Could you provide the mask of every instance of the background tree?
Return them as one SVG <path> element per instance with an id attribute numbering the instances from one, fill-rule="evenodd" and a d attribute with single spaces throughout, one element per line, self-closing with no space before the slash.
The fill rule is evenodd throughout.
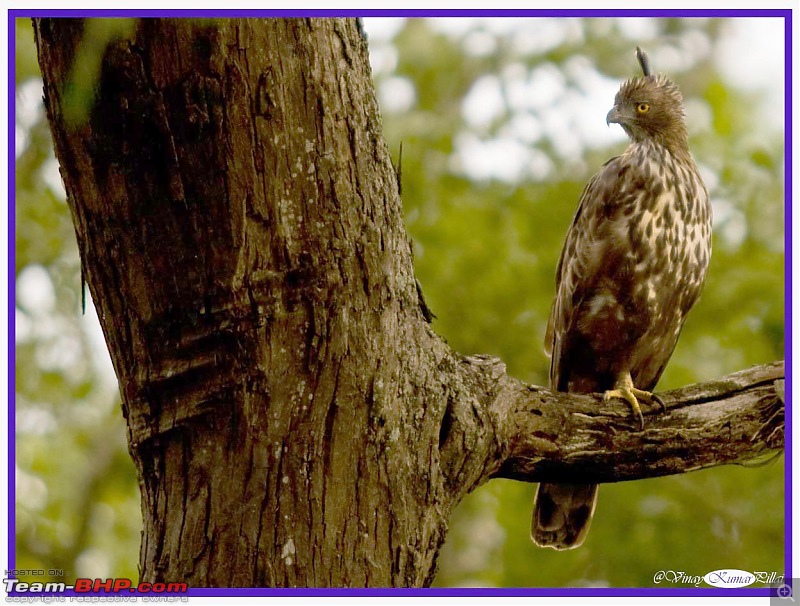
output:
<path id="1" fill-rule="evenodd" d="M 546 365 L 540 346 L 560 244 L 585 177 L 612 152 L 606 147 L 570 146 L 542 126 L 554 123 L 547 106 L 584 99 L 593 85 L 611 86 L 611 98 L 619 80 L 631 74 L 624 21 L 535 22 L 539 33 L 530 40 L 558 40 L 539 47 L 525 46 L 525 30 L 476 22 L 459 32 L 441 33 L 440 22 L 401 21 L 392 42 L 375 38 L 372 49 L 379 89 L 384 91 L 384 122 L 388 141 L 404 140 L 404 200 L 407 225 L 416 245 L 416 270 L 438 319 L 434 326 L 458 351 L 500 354 L 512 374 L 537 384 L 545 383 Z M 585 548 L 556 558 L 527 544 L 530 486 L 495 480 L 473 494 L 457 512 L 442 559 L 440 584 L 556 585 L 575 583 L 648 585 L 655 570 L 672 567 L 677 560 L 683 569 L 707 571 L 736 561 L 740 568 L 780 570 L 782 546 L 782 467 L 776 464 L 760 470 L 718 469 L 677 477 L 604 487 L 608 509 L 600 512 Z M 750 136 L 755 100 L 733 94 L 718 74 L 711 50 L 724 43 L 727 21 L 651 21 L 649 34 L 636 33 L 636 41 L 652 51 L 654 64 L 676 78 L 700 119 L 694 126 L 693 150 L 707 168 L 718 220 L 714 259 L 706 291 L 690 319 L 661 389 L 712 377 L 756 363 L 782 357 L 782 142 L 779 129 Z M 20 563 L 50 567 L 63 560 L 65 569 L 89 569 L 104 547 L 91 539 L 97 525 L 121 523 L 119 500 L 89 510 L 72 504 L 53 473 L 66 459 L 63 442 L 81 434 L 104 435 L 94 443 L 108 444 L 105 423 L 90 420 L 118 417 L 108 390 L 98 386 L 74 335 L 39 316 L 42 310 L 63 305 L 62 317 L 73 317 L 78 306 L 76 254 L 64 261 L 59 247 L 73 236 L 62 204 L 38 177 L 49 162 L 41 122 L 18 149 L 18 258 L 19 283 L 18 404 L 20 411 Z M 517 138 L 519 152 L 530 160 L 515 175 L 491 173 L 468 149 Z M 72 405 L 57 406 L 69 393 L 109 403 L 105 415 L 76 414 Z M 469 109 L 494 89 L 500 89 L 501 111 L 478 119 Z M 399 61 L 391 76 L 379 64 L 397 45 Z M 100 481 L 86 493 L 117 500 L 114 489 Z M 532 106 L 527 108 L 515 91 L 527 82 Z M 50 372 L 37 370 L 33 360 L 49 355 Z M 20 44 L 18 74 L 24 74 L 24 46 Z M 726 561 L 716 565 L 721 543 L 727 547 Z M 674 532 L 688 524 L 708 532 Z M 124 466 L 125 457 L 95 458 Z M 673 66 L 658 64 L 660 48 L 663 58 L 673 57 Z M 135 509 L 135 498 L 128 484 L 126 502 Z M 608 73 L 598 81 L 592 61 Z M 87 453 L 97 452 L 89 440 L 80 442 Z M 476 182 L 467 169 L 484 170 Z M 544 89 L 555 99 L 539 99 Z M 697 546 L 716 544 L 711 552 Z M 752 487 L 742 495 L 742 482 Z M 86 378 L 78 387 L 74 376 Z"/>

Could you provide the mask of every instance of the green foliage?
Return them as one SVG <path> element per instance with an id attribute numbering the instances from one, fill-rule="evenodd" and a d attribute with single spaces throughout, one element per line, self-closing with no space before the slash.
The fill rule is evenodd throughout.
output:
<path id="1" fill-rule="evenodd" d="M 458 352 L 499 355 L 513 375 L 532 383 L 546 384 L 549 364 L 541 346 L 554 288 L 554 269 L 583 184 L 604 160 L 624 149 L 622 138 L 604 143 L 581 136 L 578 117 L 601 125 L 606 113 L 584 102 L 591 89 L 611 86 L 607 111 L 617 82 L 636 73 L 632 47 L 640 43 L 652 56 L 654 68 L 671 58 L 670 75 L 679 83 L 687 100 L 693 151 L 707 178 L 715 205 L 715 247 L 705 291 L 690 318 L 659 388 L 667 389 L 784 357 L 783 135 L 753 119 L 760 99 L 730 85 L 712 59 L 731 21 L 708 19 L 617 20 L 603 19 L 472 21 L 444 32 L 438 22 L 406 19 L 391 40 L 370 35 L 372 52 L 397 55 L 393 69 L 374 69 L 379 90 L 399 79 L 414 88 L 411 103 L 392 104 L 384 91 L 384 131 L 391 150 L 403 143 L 403 194 L 407 226 L 415 246 L 415 268 L 431 308 L 438 317 L 433 326 Z M 17 568 L 64 569 L 64 576 L 136 576 L 140 520 L 135 474 L 127 452 L 118 398 L 87 318 L 80 315 L 80 268 L 68 210 L 58 185 L 47 127 L 42 113 L 18 117 L 16 216 L 17 324 Z M 495 480 L 472 493 L 454 513 L 436 584 L 443 586 L 652 586 L 658 570 L 682 570 L 697 576 L 722 567 L 779 572 L 783 565 L 783 459 L 755 468 L 725 467 L 674 477 L 603 486 L 593 527 L 583 548 L 563 553 L 535 548 L 528 538 L 533 485 Z M 532 158 L 515 177 L 474 176 L 465 146 L 471 140 L 484 144 L 511 139 Z M 18 95 L 34 93 L 38 73 L 29 20 L 16 21 Z M 487 103 L 465 102 L 480 80 L 500 83 L 500 107 L 481 123 L 466 108 L 485 110 Z M 80 105 L 91 98 L 93 66 L 105 42 L 88 47 Z M 520 80 L 530 83 L 531 107 L 522 107 L 514 88 Z M 101 23 L 97 41 L 125 34 Z M 477 147 L 487 165 L 497 147 Z"/>
<path id="2" fill-rule="evenodd" d="M 115 40 L 132 37 L 137 20 L 129 18 L 96 18 L 87 20 L 81 43 L 78 47 L 73 65 L 65 87 L 64 114 L 67 123 L 80 123 L 88 119 L 88 112 L 94 100 L 100 75 L 102 60 L 109 45 Z"/>
<path id="3" fill-rule="evenodd" d="M 19 84 L 33 78 L 40 77 L 31 19 L 15 19 L 15 46 L 16 50 L 15 59 L 15 71 L 16 83 Z"/>

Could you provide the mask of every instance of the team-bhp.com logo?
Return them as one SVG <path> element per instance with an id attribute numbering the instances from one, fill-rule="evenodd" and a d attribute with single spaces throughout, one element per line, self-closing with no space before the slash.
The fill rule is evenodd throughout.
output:
<path id="1" fill-rule="evenodd" d="M 126 578 L 95 579 L 83 578 L 76 579 L 74 585 L 68 585 L 62 582 L 23 582 L 14 578 L 4 578 L 3 582 L 6 593 L 26 594 L 59 593 L 70 591 L 77 593 L 120 593 L 124 592 L 148 594 L 164 594 L 185 593 L 188 589 L 187 583 L 143 582 L 136 584 Z"/>

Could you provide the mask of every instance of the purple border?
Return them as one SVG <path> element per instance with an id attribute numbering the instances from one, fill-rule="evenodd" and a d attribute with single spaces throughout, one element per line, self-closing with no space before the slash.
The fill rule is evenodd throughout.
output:
<path id="1" fill-rule="evenodd" d="M 633 9 L 627 10 L 593 9 L 496 10 L 440 9 L 423 10 L 379 9 L 237 10 L 127 10 L 115 9 L 93 10 L 72 9 L 46 10 L 8 9 L 9 137 L 8 169 L 9 199 L 15 192 L 15 133 L 12 129 L 15 119 L 15 22 L 16 18 L 47 17 L 306 17 L 314 16 L 367 17 L 697 17 L 781 17 L 785 24 L 785 348 L 787 406 L 785 411 L 785 472 L 785 570 L 791 578 L 792 564 L 792 408 L 791 403 L 792 375 L 792 243 L 791 239 L 792 161 L 792 10 L 776 9 Z M 239 588 L 235 589 L 207 588 L 188 589 L 189 597 L 334 596 L 396 596 L 465 597 L 469 596 L 608 597 L 658 596 L 663 597 L 736 597 L 769 596 L 769 587 L 732 589 L 663 587 L 659 588 L 385 588 Z M 12 404 L 15 400 L 15 281 L 15 253 L 16 237 L 14 204 L 8 204 L 8 230 L 14 229 L 8 244 L 9 305 L 8 320 L 9 332 L 8 355 L 9 364 L 8 413 L 8 527 L 9 531 L 8 568 L 15 568 L 15 537 L 11 534 L 15 526 L 15 418 Z M 93 595 L 69 591 L 59 595 Z M 23 595 L 13 591 L 10 596 Z"/>
<path id="2" fill-rule="evenodd" d="M 43 594 L 39 595 L 78 596 L 109 596 L 116 595 L 138 597 L 173 595 L 185 595 L 189 597 L 307 597 L 313 596 L 336 597 L 493 597 L 524 596 L 549 597 L 640 597 L 644 596 L 657 597 L 766 597 L 770 596 L 768 587 L 732 589 L 712 588 L 677 588 L 673 587 L 657 588 L 590 588 L 585 588 L 206 588 L 190 589 L 184 594 L 159 594 L 130 592 L 110 593 L 78 593 L 71 591 Z M 8 596 L 31 595 L 11 591 Z"/>
<path id="3" fill-rule="evenodd" d="M 8 473 L 8 567 L 12 567 L 11 562 L 16 563 L 15 544 L 16 513 L 15 508 L 15 440 L 16 436 L 15 413 L 16 392 L 15 369 L 15 292 L 16 234 L 15 215 L 16 183 L 15 157 L 16 133 L 15 129 L 16 99 L 16 73 L 15 64 L 16 48 L 16 33 L 15 20 L 9 10 L 8 27 L 8 160 L 8 189 L 9 202 L 7 211 L 9 231 L 8 244 L 8 329 L 9 333 L 8 350 L 8 432 L 7 439 Z"/>
<path id="4" fill-rule="evenodd" d="M 785 198 L 785 225 L 784 229 L 785 245 L 785 325 L 784 329 L 785 339 L 785 421 L 785 454 L 785 493 L 784 497 L 785 511 L 785 570 L 791 578 L 793 540 L 792 533 L 793 473 L 792 446 L 793 442 L 792 421 L 793 414 L 792 377 L 792 242 L 791 234 L 792 226 L 792 107 L 792 16 L 790 10 L 785 17 Z"/>
<path id="5" fill-rule="evenodd" d="M 84 9 L 9 9 L 9 18 L 22 17 L 187 17 L 203 18 L 224 17 L 425 17 L 613 17 L 686 17 L 782 17 L 791 20 L 791 10 L 771 9 L 573 9 L 371 9 L 269 9 L 259 10 L 237 9 Z"/>

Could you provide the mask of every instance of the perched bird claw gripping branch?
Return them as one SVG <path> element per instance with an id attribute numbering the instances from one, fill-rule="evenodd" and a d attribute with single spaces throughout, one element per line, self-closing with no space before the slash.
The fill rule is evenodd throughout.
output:
<path id="1" fill-rule="evenodd" d="M 639 400 L 659 405 L 662 411 L 666 411 L 666 407 L 661 397 L 653 393 L 635 388 L 629 372 L 625 372 L 618 378 L 614 389 L 606 390 L 603 395 L 603 400 L 607 402 L 615 397 L 623 400 L 630 404 L 634 415 L 638 416 L 640 430 L 644 429 L 644 419 Z"/>
<path id="2" fill-rule="evenodd" d="M 711 210 L 708 193 L 689 150 L 682 96 L 676 85 L 664 75 L 652 75 L 647 55 L 638 46 L 635 53 L 644 75 L 624 81 L 605 120 L 621 126 L 631 141 L 623 154 L 607 161 L 585 186 L 561 254 L 556 273 L 556 291 L 545 338 L 545 349 L 551 357 L 550 388 L 573 393 L 603 393 L 604 401 L 619 397 L 629 404 L 641 430 L 645 427 L 640 402 L 665 406 L 662 400 L 652 393 L 672 353 L 686 317 L 701 292 L 711 254 Z M 562 550 L 580 546 L 586 537 L 596 503 L 597 485 L 542 483 L 534 501 L 531 536 L 536 545 Z"/>

